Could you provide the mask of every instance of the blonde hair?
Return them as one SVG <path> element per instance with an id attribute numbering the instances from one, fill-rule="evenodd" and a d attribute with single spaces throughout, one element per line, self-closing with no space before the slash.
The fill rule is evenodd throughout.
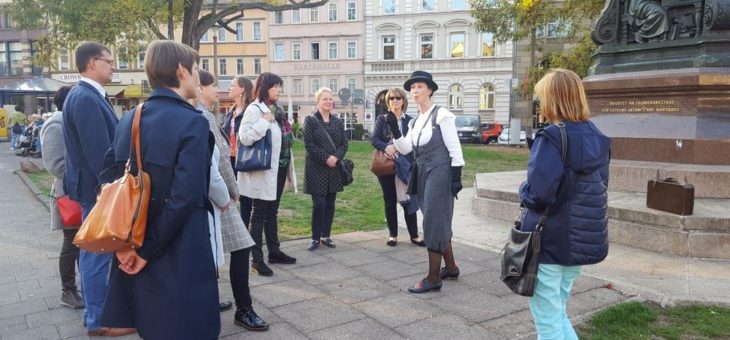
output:
<path id="1" fill-rule="evenodd" d="M 332 96 L 333 92 L 330 88 L 326 87 L 321 87 L 314 93 L 315 103 L 318 103 L 321 95 L 325 92 L 329 92 Z"/>
<path id="2" fill-rule="evenodd" d="M 404 114 L 407 110 L 408 102 L 407 100 L 405 91 L 401 88 L 393 87 L 388 90 L 385 97 L 387 106 L 390 111 L 392 111 L 391 105 L 391 101 L 388 99 L 392 96 L 397 96 L 402 98 L 402 111 Z"/>
<path id="3" fill-rule="evenodd" d="M 551 123 L 563 120 L 574 122 L 580 122 L 589 120 L 590 113 L 583 85 L 579 76 L 572 71 L 564 69 L 553 69 L 542 78 L 535 86 L 535 93 L 540 101 L 540 106 L 541 114 Z"/>

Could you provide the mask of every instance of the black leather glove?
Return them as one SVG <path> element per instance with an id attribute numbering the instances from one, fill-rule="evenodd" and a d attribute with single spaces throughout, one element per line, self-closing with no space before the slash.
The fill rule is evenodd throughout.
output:
<path id="1" fill-rule="evenodd" d="M 386 113 L 386 122 L 392 134 L 394 139 L 399 139 L 402 135 L 398 125 L 398 120 L 393 113 L 389 111 L 389 112 Z"/>
<path id="2" fill-rule="evenodd" d="M 451 191 L 454 197 L 458 199 L 457 195 L 462 189 L 463 188 L 461 180 L 462 168 L 461 166 L 452 166 L 451 169 Z"/>

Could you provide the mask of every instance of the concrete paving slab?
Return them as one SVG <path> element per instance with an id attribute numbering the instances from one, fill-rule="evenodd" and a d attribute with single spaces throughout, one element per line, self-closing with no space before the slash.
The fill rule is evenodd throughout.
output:
<path id="1" fill-rule="evenodd" d="M 315 340 L 367 340 L 371 339 L 388 340 L 405 340 L 406 338 L 393 331 L 392 329 L 379 323 L 374 320 L 368 318 L 351 322 L 307 334 L 309 338 Z"/>
<path id="2" fill-rule="evenodd" d="M 330 263 L 299 268 L 291 270 L 292 275 L 302 279 L 307 282 L 314 285 L 318 285 L 323 283 L 337 281 L 361 275 L 359 273 L 346 266 L 332 262 Z"/>
<path id="3" fill-rule="evenodd" d="M 522 310 L 528 308 L 527 299 L 513 294 L 503 297 L 499 297 L 471 289 L 463 292 L 450 294 L 429 300 L 432 303 L 447 311 L 460 316 L 466 320 L 475 323 L 483 322 L 507 314 Z"/>
<path id="4" fill-rule="evenodd" d="M 360 249 L 353 250 L 340 251 L 333 253 L 324 254 L 326 257 L 336 262 L 346 266 L 356 266 L 373 263 L 377 263 L 385 260 L 386 258 L 377 253 L 371 251 Z"/>
<path id="5" fill-rule="evenodd" d="M 293 303 L 312 299 L 324 296 L 325 294 L 322 290 L 298 278 L 274 284 L 261 285 L 251 288 L 251 294 L 265 306 L 271 308 L 285 305 Z"/>
<path id="6" fill-rule="evenodd" d="M 471 339 L 478 340 L 489 339 L 488 335 L 485 329 L 476 324 L 470 323 L 455 315 L 448 314 L 438 316 L 396 328 L 398 332 L 405 335 L 409 338 L 416 339 L 427 339 L 438 340 Z"/>
<path id="7" fill-rule="evenodd" d="M 377 298 L 385 295 L 389 295 L 398 292 L 399 290 L 385 283 L 378 281 L 366 276 L 359 276 L 351 278 L 328 283 L 321 284 L 317 287 L 336 299 L 347 304 L 352 304 Z"/>
<path id="8" fill-rule="evenodd" d="M 430 318 L 444 313 L 444 311 L 432 304 L 409 295 L 398 293 L 392 295 L 384 296 L 376 299 L 355 304 L 353 307 L 381 323 L 390 327 L 396 327 L 409 324 L 417 321 Z"/>
<path id="9" fill-rule="evenodd" d="M 291 325 L 302 332 L 307 333 L 364 318 L 366 316 L 353 308 L 345 304 L 328 297 L 305 301 L 293 304 L 275 308 L 272 310 L 276 313 Z"/>

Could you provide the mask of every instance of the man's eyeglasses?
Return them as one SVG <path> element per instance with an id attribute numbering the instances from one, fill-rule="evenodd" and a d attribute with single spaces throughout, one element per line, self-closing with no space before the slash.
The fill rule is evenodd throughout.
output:
<path id="1" fill-rule="evenodd" d="M 400 97 L 389 97 L 390 102 L 391 101 L 396 100 L 401 100 L 404 98 Z"/>
<path id="2" fill-rule="evenodd" d="M 101 58 L 93 58 L 96 60 L 102 60 L 106 62 L 110 65 L 113 65 L 113 60 L 109 59 Z"/>

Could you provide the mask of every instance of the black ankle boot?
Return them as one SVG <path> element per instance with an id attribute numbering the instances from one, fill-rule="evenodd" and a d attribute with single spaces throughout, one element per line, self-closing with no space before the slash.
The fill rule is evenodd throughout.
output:
<path id="1" fill-rule="evenodd" d="M 275 263 L 286 264 L 295 264 L 297 259 L 293 257 L 287 255 L 281 251 L 276 251 L 278 252 L 269 253 L 268 258 L 268 262 L 271 264 Z"/>
<path id="2" fill-rule="evenodd" d="M 234 323 L 247 329 L 253 331 L 265 331 L 269 329 L 269 324 L 258 316 L 252 308 L 245 309 L 240 309 L 236 310 L 234 318 Z"/>
<path id="3" fill-rule="evenodd" d="M 264 276 L 271 276 L 273 275 L 273 271 L 262 261 L 258 262 L 252 262 L 251 266 L 252 270 L 258 273 L 259 275 Z"/>

